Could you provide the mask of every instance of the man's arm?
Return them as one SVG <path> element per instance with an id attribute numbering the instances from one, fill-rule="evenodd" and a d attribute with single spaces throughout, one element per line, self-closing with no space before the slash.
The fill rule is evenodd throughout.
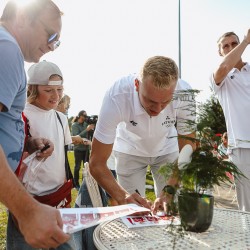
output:
<path id="1" fill-rule="evenodd" d="M 185 134 L 185 138 L 182 138 L 179 134 L 178 141 L 179 147 L 179 151 L 181 151 L 184 146 L 188 144 L 192 146 L 192 148 L 194 152 L 196 148 L 196 144 L 195 141 L 193 141 L 187 138 L 195 138 L 195 132 L 194 132 L 186 135 Z M 167 181 L 167 185 L 176 186 L 179 184 L 178 176 L 178 172 L 177 168 L 175 172 Z"/>
<path id="2" fill-rule="evenodd" d="M 32 246 L 36 248 L 47 248 L 52 247 L 54 248 L 63 243 L 69 240 L 69 235 L 65 234 L 62 230 L 62 222 L 60 212 L 54 208 L 41 204 L 36 201 L 30 196 L 14 174 L 9 167 L 3 151 L 0 145 L 0 201 L 13 213 L 16 218 L 18 222 L 19 227 L 27 242 Z"/>
<path id="3" fill-rule="evenodd" d="M 241 59 L 241 57 L 247 46 L 249 45 L 250 41 L 250 29 L 249 29 L 247 34 L 241 43 L 227 54 L 224 58 L 223 60 L 218 67 L 214 72 L 213 74 L 216 85 L 218 85 L 224 80 L 227 75 L 237 64 Z"/>
<path id="4" fill-rule="evenodd" d="M 192 147 L 194 152 L 196 148 L 196 142 L 193 140 L 192 139 L 195 139 L 195 132 L 188 134 L 184 136 L 186 138 L 184 138 L 180 135 L 178 135 L 178 140 L 179 150 L 180 152 L 185 145 L 190 144 Z M 188 139 L 188 138 L 192 138 L 190 139 L 192 140 Z"/>
<path id="5" fill-rule="evenodd" d="M 133 203 L 140 205 L 144 207 L 150 208 L 150 206 L 145 199 L 136 193 L 130 194 L 118 184 L 111 172 L 107 166 L 107 160 L 111 153 L 113 144 L 104 144 L 99 141 L 94 137 L 92 143 L 92 148 L 90 160 L 90 171 L 93 177 L 95 178 L 99 185 L 103 187 L 110 195 L 113 198 L 117 201 L 119 205 Z"/>
<path id="6" fill-rule="evenodd" d="M 163 191 L 162 191 L 159 198 L 157 198 L 154 202 L 152 209 L 154 214 L 160 209 L 164 209 L 163 203 L 165 202 L 168 203 L 172 200 L 173 196 L 169 194 L 167 194 Z M 181 151 L 184 146 L 188 144 L 192 146 L 193 152 L 196 148 L 196 144 L 195 141 L 189 140 L 188 137 L 191 138 L 195 138 L 195 132 L 185 135 L 186 138 L 181 138 L 183 137 L 179 135 L 178 140 L 179 147 L 179 151 Z M 180 180 L 179 179 L 178 168 L 178 164 L 176 164 L 176 168 L 172 175 L 167 181 L 166 185 L 173 186 L 171 187 L 177 188 L 179 185 Z"/>

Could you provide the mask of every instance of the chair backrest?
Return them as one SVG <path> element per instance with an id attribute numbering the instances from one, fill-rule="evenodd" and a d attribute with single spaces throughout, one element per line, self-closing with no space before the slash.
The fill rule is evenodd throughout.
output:
<path id="1" fill-rule="evenodd" d="M 103 204 L 101 196 L 98 185 L 96 181 L 92 176 L 89 170 L 89 163 L 87 162 L 84 163 L 83 177 L 85 181 L 89 194 L 90 197 L 93 205 L 93 207 L 103 207 Z"/>

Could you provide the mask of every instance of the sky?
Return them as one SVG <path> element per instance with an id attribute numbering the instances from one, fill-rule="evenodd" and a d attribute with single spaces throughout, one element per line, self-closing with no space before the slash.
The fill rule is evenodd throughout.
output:
<path id="1" fill-rule="evenodd" d="M 217 40 L 224 33 L 228 31 L 234 31 L 242 41 L 250 26 L 250 0 L 180 0 L 181 6 L 180 22 L 181 32 L 181 68 L 179 64 L 178 15 L 178 0 L 67 0 L 54 0 L 64 14 L 62 18 L 63 25 L 60 39 L 62 45 L 55 51 L 45 55 L 40 59 L 56 63 L 62 71 L 64 78 L 64 85 L 65 93 L 71 97 L 71 105 L 69 111 L 69 117 L 77 115 L 80 110 L 86 110 L 88 115 L 98 115 L 105 92 L 117 79 L 128 74 L 139 72 L 145 61 L 150 57 L 157 55 L 167 56 L 175 60 L 181 69 L 181 78 L 189 83 L 193 88 L 201 91 L 198 97 L 198 102 L 203 102 L 212 95 L 209 86 L 209 77 L 222 58 L 218 56 Z M 249 61 L 250 51 L 248 47 L 243 54 L 243 61 Z M 1 14 L 7 0 L 0 0 L 0 14 Z M 26 70 L 32 65 L 27 63 L 25 65 Z"/>

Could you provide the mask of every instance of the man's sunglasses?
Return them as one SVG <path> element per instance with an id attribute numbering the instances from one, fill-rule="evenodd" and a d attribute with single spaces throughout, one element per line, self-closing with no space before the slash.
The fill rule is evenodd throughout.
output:
<path id="1" fill-rule="evenodd" d="M 54 50 L 60 46 L 60 41 L 58 39 L 58 33 L 51 34 L 50 30 L 45 23 L 41 20 L 39 20 L 44 27 L 46 32 L 48 33 L 49 37 L 47 43 L 48 41 L 48 45 L 52 45 Z"/>
<path id="2" fill-rule="evenodd" d="M 60 45 L 60 41 L 56 38 L 58 38 L 58 34 L 56 33 L 55 33 L 51 35 L 50 36 L 48 40 L 48 44 L 53 44 L 54 48 L 55 49 L 59 47 Z"/>

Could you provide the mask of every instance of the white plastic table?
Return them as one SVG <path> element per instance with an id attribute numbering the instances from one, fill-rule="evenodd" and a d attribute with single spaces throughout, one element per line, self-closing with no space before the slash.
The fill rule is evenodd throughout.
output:
<path id="1" fill-rule="evenodd" d="M 212 224 L 208 230 L 208 231 L 201 233 L 185 232 L 183 236 L 172 234 L 169 231 L 165 226 L 159 226 L 145 227 L 129 229 L 118 219 L 101 224 L 95 229 L 93 237 L 97 249 L 102 250 L 135 250 L 139 249 L 148 250 L 158 249 L 156 250 L 165 249 L 188 250 L 192 249 L 199 250 L 204 249 L 233 250 L 231 249 L 240 250 L 250 250 L 250 213 L 236 210 L 222 209 L 214 209 L 214 214 Z"/>

